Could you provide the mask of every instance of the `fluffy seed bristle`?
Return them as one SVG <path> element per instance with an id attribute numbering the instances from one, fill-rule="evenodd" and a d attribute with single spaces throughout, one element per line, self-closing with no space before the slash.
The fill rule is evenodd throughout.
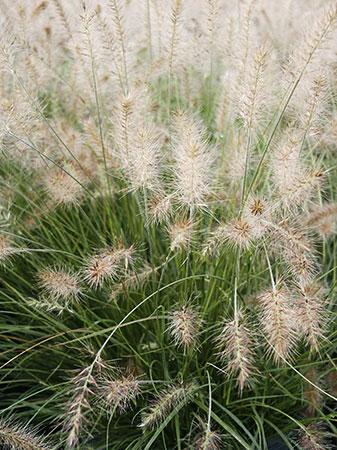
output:
<path id="1" fill-rule="evenodd" d="M 315 368 L 311 368 L 305 373 L 305 377 L 314 384 L 307 382 L 305 388 L 303 392 L 303 397 L 307 405 L 305 409 L 305 415 L 311 417 L 315 417 L 316 412 L 322 405 L 322 394 L 316 386 L 319 386 L 319 379 L 317 370 Z"/>
<path id="2" fill-rule="evenodd" d="M 150 198 L 149 206 L 149 221 L 153 223 L 158 223 L 167 221 L 170 216 L 172 207 L 172 197 L 163 195 L 157 195 L 159 196 L 154 196 Z"/>
<path id="3" fill-rule="evenodd" d="M 83 178 L 78 171 L 74 171 L 73 169 L 64 170 L 57 168 L 48 173 L 48 176 L 45 177 L 44 185 L 47 192 L 51 199 L 57 204 L 69 205 L 76 204 L 79 202 L 84 192 L 83 187 Z"/>
<path id="4" fill-rule="evenodd" d="M 184 305 L 184 306 L 174 311 L 170 314 L 169 325 L 168 330 L 173 339 L 175 345 L 183 347 L 185 351 L 196 343 L 200 326 L 200 319 L 196 310 L 192 307 L 188 305 Z"/>
<path id="5" fill-rule="evenodd" d="M 298 445 L 301 450 L 326 450 L 330 448 L 326 441 L 324 432 L 319 424 L 310 424 L 304 429 L 299 432 L 299 436 L 297 440 Z"/>
<path id="6" fill-rule="evenodd" d="M 77 446 L 80 439 L 80 435 L 86 422 L 85 415 L 88 410 L 90 410 L 89 396 L 92 395 L 92 387 L 96 385 L 96 381 L 93 374 L 93 366 L 89 366 L 81 370 L 72 380 L 72 397 L 68 405 L 64 422 L 64 429 L 67 433 L 67 448 L 74 448 Z"/>
<path id="7" fill-rule="evenodd" d="M 321 206 L 316 205 L 309 214 L 305 222 L 306 226 L 307 226 L 314 230 L 324 237 L 328 237 L 336 233 L 337 211 L 337 205 L 334 203 L 326 203 Z"/>

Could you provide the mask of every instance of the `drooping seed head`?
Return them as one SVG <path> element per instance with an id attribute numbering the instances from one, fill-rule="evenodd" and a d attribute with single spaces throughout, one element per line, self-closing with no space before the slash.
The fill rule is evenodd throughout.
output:
<path id="1" fill-rule="evenodd" d="M 196 388 L 195 383 L 184 385 L 173 385 L 159 393 L 157 397 L 152 403 L 142 417 L 142 422 L 139 426 L 145 429 L 152 429 L 164 420 L 172 411 L 177 406 L 190 400 L 193 395 Z"/>
<path id="2" fill-rule="evenodd" d="M 239 392 L 242 393 L 244 387 L 251 384 L 253 375 L 256 371 L 254 368 L 254 345 L 251 332 L 246 325 L 242 311 L 238 311 L 232 321 L 226 321 L 222 328 L 220 335 L 216 339 L 217 346 L 219 351 L 218 355 L 220 359 L 225 365 L 225 370 L 231 375 L 236 375 Z"/>
<path id="3" fill-rule="evenodd" d="M 261 311 L 260 317 L 262 328 L 266 338 L 268 347 L 268 354 L 272 355 L 275 362 L 281 362 L 290 358 L 294 350 L 297 339 L 297 335 L 295 325 L 297 318 L 295 314 L 294 301 L 289 291 L 280 285 L 276 285 L 275 288 L 265 292 L 258 297 L 258 301 L 260 305 Z"/>
<path id="4" fill-rule="evenodd" d="M 297 316 L 301 318 L 297 323 L 298 330 L 313 351 L 318 351 L 320 342 L 323 340 L 326 329 L 327 321 L 327 315 L 325 297 L 324 299 L 325 291 L 317 282 L 310 282 L 310 283 L 299 286 L 299 291 L 296 297 L 296 302 L 295 304 Z"/>

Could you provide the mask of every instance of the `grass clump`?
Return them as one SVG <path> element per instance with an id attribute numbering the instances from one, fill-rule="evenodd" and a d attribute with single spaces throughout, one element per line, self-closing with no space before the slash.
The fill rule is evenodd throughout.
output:
<path id="1" fill-rule="evenodd" d="M 287 5 L 267 0 L 239 2 L 171 0 L 65 2 L 58 0 L 24 2 L 1 0 L 0 73 L 1 108 L 0 113 L 0 264 L 1 339 L 0 360 L 1 400 L 0 442 L 6 449 L 29 449 L 220 449 L 327 448 L 336 445 L 336 261 L 336 59 L 337 5 L 314 0 L 293 2 L 293 12 Z"/>

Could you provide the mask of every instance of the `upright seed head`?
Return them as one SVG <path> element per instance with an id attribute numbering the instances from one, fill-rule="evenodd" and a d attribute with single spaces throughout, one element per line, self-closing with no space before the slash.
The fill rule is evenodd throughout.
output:
<path id="1" fill-rule="evenodd" d="M 205 136 L 205 131 L 201 125 L 195 120 L 183 113 L 176 116 L 175 131 L 173 154 L 175 163 L 174 168 L 176 195 L 181 204 L 191 209 L 204 207 L 207 196 L 211 193 L 211 176 L 212 160 L 209 146 Z"/>
<path id="2" fill-rule="evenodd" d="M 206 429 L 203 434 L 203 435 L 198 438 L 195 442 L 193 446 L 193 450 L 221 450 L 222 447 L 223 449 L 223 445 L 221 437 L 217 432 L 209 430 Z"/>
<path id="3" fill-rule="evenodd" d="M 298 438 L 297 441 L 298 445 L 301 450 L 326 450 L 330 448 L 327 444 L 326 436 L 320 424 L 311 423 L 313 424 L 308 425 L 305 429 L 301 429 L 298 434 Z"/>
<path id="4" fill-rule="evenodd" d="M 305 377 L 310 381 L 307 382 L 303 391 L 303 396 L 305 401 L 307 405 L 305 409 L 305 415 L 309 417 L 315 417 L 318 410 L 322 405 L 322 395 L 320 391 L 317 387 L 319 384 L 319 379 L 317 370 L 313 366 L 305 373 Z"/>
<path id="5" fill-rule="evenodd" d="M 84 178 L 80 171 L 70 167 L 65 167 L 64 169 L 58 168 L 49 171 L 44 180 L 44 185 L 47 192 L 51 199 L 57 204 L 70 205 L 78 203 L 82 197 L 84 192 L 83 188 Z"/>
<path id="6" fill-rule="evenodd" d="M 8 235 L 4 234 L 0 234 L 0 264 L 4 264 L 10 257 L 16 253 L 17 253 L 18 249 L 14 246 L 11 239 Z"/>
<path id="7" fill-rule="evenodd" d="M 176 346 L 182 346 L 186 350 L 196 343 L 197 338 L 199 330 L 201 323 L 200 318 L 197 312 L 193 307 L 188 305 L 184 305 L 184 306 L 174 311 L 170 314 L 169 325 L 168 330 L 173 339 Z"/>
<path id="8" fill-rule="evenodd" d="M 149 207 L 149 221 L 155 223 L 164 222 L 168 220 L 170 216 L 172 208 L 172 198 L 169 196 L 161 195 L 157 195 L 150 198 Z"/>

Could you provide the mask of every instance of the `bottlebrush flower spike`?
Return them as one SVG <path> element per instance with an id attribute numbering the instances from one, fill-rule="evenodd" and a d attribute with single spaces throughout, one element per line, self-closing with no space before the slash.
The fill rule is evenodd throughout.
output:
<path id="1" fill-rule="evenodd" d="M 200 318 L 197 312 L 193 307 L 188 305 L 184 305 L 184 306 L 174 311 L 170 314 L 169 321 L 168 331 L 172 337 L 176 346 L 183 347 L 184 351 L 185 351 L 196 343 L 201 322 Z"/>
<path id="2" fill-rule="evenodd" d="M 305 228 L 300 227 L 298 223 L 285 220 L 279 224 L 273 223 L 270 224 L 271 232 L 271 247 L 277 256 L 281 256 L 288 270 L 294 279 L 296 283 L 302 284 L 306 284 L 313 280 L 318 268 L 315 256 L 315 250 L 310 236 Z"/>
<path id="3" fill-rule="evenodd" d="M 131 190 L 138 190 L 147 189 L 151 191 L 158 191 L 160 186 L 159 173 L 159 155 L 161 143 L 160 135 L 153 125 L 147 124 L 139 127 L 136 131 L 131 143 L 131 156 L 129 159 L 126 169 L 126 175 L 129 182 Z"/>
<path id="4" fill-rule="evenodd" d="M 89 397 L 94 394 L 92 388 L 96 386 L 96 382 L 93 371 L 95 367 L 92 365 L 83 369 L 71 380 L 72 382 L 73 394 L 68 406 L 64 421 L 64 429 L 68 434 L 66 443 L 68 448 L 75 448 L 77 445 L 86 420 L 85 416 L 88 410 L 90 410 L 91 406 L 89 402 Z"/>
<path id="5" fill-rule="evenodd" d="M 83 186 L 85 182 L 85 178 L 80 172 L 72 167 L 65 166 L 64 169 L 56 168 L 48 171 L 48 175 L 45 176 L 44 181 L 44 186 L 51 199 L 57 204 L 70 205 L 78 203 L 84 194 L 84 190 Z"/>
<path id="6" fill-rule="evenodd" d="M 28 426 L 13 422 L 10 420 L 6 420 L 0 419 L 0 442 L 5 449 L 12 450 L 50 450 L 53 448 L 51 446 L 43 436 L 38 435 L 34 429 L 30 429 Z"/>
<path id="7" fill-rule="evenodd" d="M 196 389 L 196 385 L 193 383 L 185 385 L 173 385 L 158 394 L 158 396 L 152 403 L 147 412 L 143 414 L 140 426 L 145 429 L 153 429 L 167 417 L 175 407 L 190 400 Z"/>
<path id="8" fill-rule="evenodd" d="M 206 206 L 206 198 L 211 192 L 211 179 L 212 160 L 211 151 L 206 138 L 206 134 L 204 129 L 200 123 L 191 117 L 184 113 L 178 113 L 175 118 L 175 129 L 173 150 L 175 183 L 176 195 L 180 203 L 191 210 Z"/>
<path id="9" fill-rule="evenodd" d="M 100 397 L 110 410 L 117 410 L 121 413 L 126 412 L 129 408 L 131 403 L 141 393 L 140 386 L 140 381 L 135 378 L 131 373 L 127 375 L 124 375 L 118 378 L 114 378 L 110 376 L 106 376 L 101 378 L 98 383 L 98 389 Z"/>
<path id="10" fill-rule="evenodd" d="M 312 282 L 302 286 L 300 286 L 296 302 L 296 313 L 301 319 L 296 323 L 301 334 L 309 345 L 312 350 L 318 351 L 320 342 L 324 338 L 324 334 L 327 322 L 327 315 L 324 294 L 324 290 L 318 283 Z"/>
<path id="11" fill-rule="evenodd" d="M 221 437 L 218 433 L 210 430 L 205 430 L 204 435 L 198 438 L 194 444 L 193 446 L 193 450 L 221 450 L 222 447 L 223 449 L 223 445 Z"/>
<path id="12" fill-rule="evenodd" d="M 243 312 L 239 310 L 232 321 L 226 321 L 220 334 L 216 339 L 220 359 L 225 365 L 225 370 L 231 375 L 237 375 L 237 383 L 240 394 L 241 394 L 245 386 L 250 385 L 252 381 L 252 376 L 254 373 L 254 359 L 253 348 L 254 344 L 251 336 L 251 332 L 247 327 L 244 319 Z"/>
<path id="13" fill-rule="evenodd" d="M 225 244 L 245 250 L 249 249 L 260 235 L 261 227 L 256 219 L 248 216 L 237 218 L 224 225 L 220 225 L 214 230 L 204 246 L 203 251 L 204 255 L 216 252 Z"/>
<path id="14" fill-rule="evenodd" d="M 0 234 L 0 264 L 3 264 L 11 258 L 14 254 L 18 252 L 18 248 L 15 247 L 9 235 L 4 234 Z"/>
<path id="15" fill-rule="evenodd" d="M 110 248 L 101 250 L 98 254 L 91 257 L 86 264 L 84 271 L 84 280 L 93 288 L 98 288 L 107 280 L 115 278 L 123 267 L 127 270 L 130 265 L 132 265 L 134 250 L 132 246 L 128 248 L 121 247 L 116 249 Z"/>
<path id="16" fill-rule="evenodd" d="M 326 434 L 323 429 L 321 425 L 313 423 L 309 425 L 304 429 L 302 429 L 298 432 L 298 436 L 297 443 L 301 450 L 327 450 L 331 448 L 327 443 Z"/>
<path id="17" fill-rule="evenodd" d="M 187 248 L 190 244 L 192 242 L 193 234 L 194 223 L 190 221 L 183 221 L 175 223 L 169 225 L 168 229 L 171 245 L 170 243 L 170 247 L 171 251 L 179 251 Z"/>
<path id="18" fill-rule="evenodd" d="M 289 291 L 278 283 L 274 288 L 261 294 L 258 298 L 261 310 L 260 319 L 263 331 L 266 337 L 269 349 L 267 353 L 273 356 L 275 362 L 280 363 L 284 360 L 289 360 L 294 350 L 297 339 L 296 330 L 295 326 L 297 317 L 294 310 L 294 301 Z"/>
<path id="19" fill-rule="evenodd" d="M 172 208 L 172 198 L 173 197 L 161 194 L 150 197 L 149 206 L 149 223 L 155 223 L 164 222 L 168 220 L 170 216 Z"/>
<path id="20" fill-rule="evenodd" d="M 305 225 L 310 228 L 314 230 L 324 237 L 328 237 L 336 233 L 337 211 L 337 203 L 326 203 L 321 206 L 319 205 L 315 205 L 308 214 L 305 220 Z"/>
<path id="21" fill-rule="evenodd" d="M 79 276 L 76 274 L 64 269 L 51 268 L 46 270 L 45 270 L 38 273 L 39 284 L 45 294 L 57 303 L 60 300 L 66 301 L 75 300 L 80 296 L 81 290 L 79 280 Z"/>

